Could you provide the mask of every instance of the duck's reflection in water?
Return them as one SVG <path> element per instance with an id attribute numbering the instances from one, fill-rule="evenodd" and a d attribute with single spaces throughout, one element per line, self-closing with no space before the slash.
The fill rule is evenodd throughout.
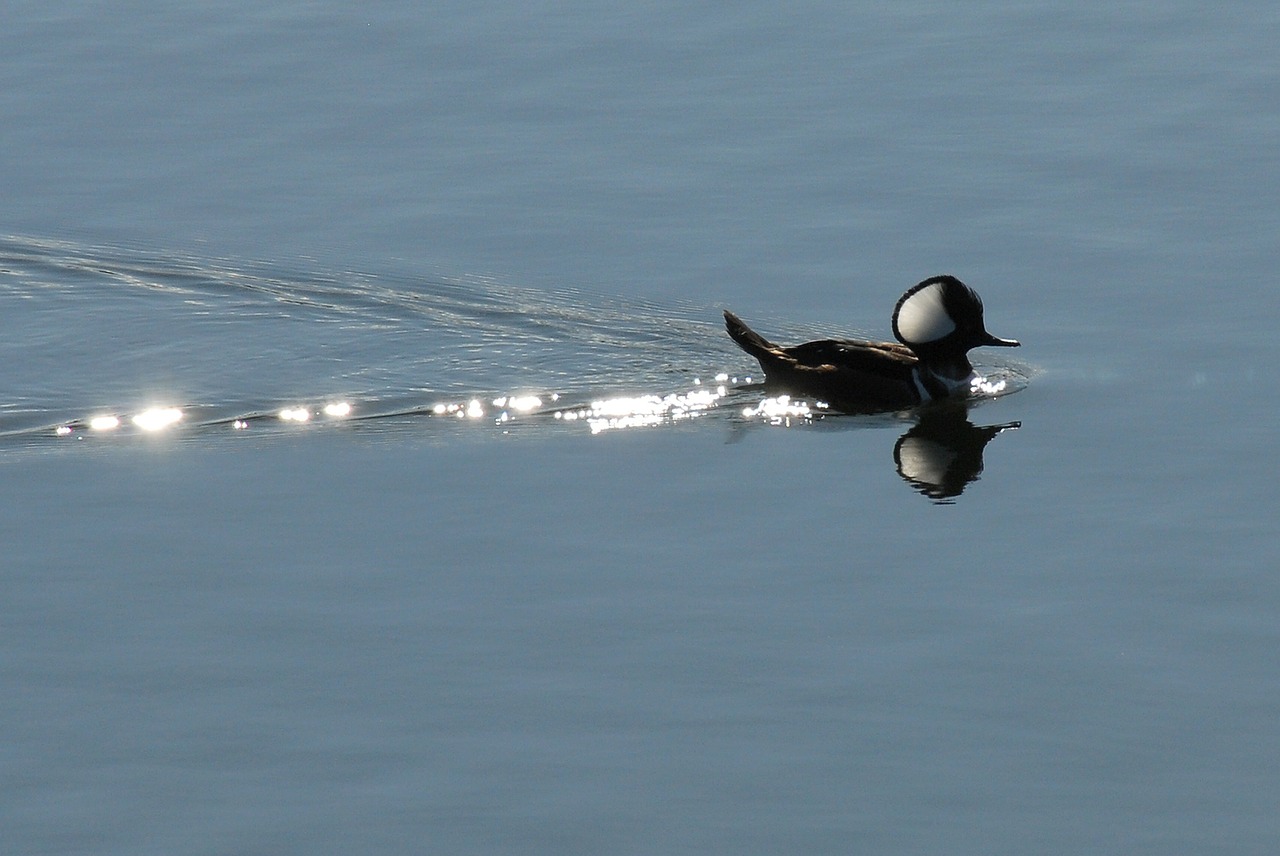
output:
<path id="1" fill-rule="evenodd" d="M 899 475 L 920 493 L 940 504 L 951 504 L 983 471 L 985 446 L 999 433 L 1022 427 L 1020 422 L 975 426 L 968 418 L 969 409 L 989 399 L 985 398 L 931 403 L 907 411 L 847 413 L 818 402 L 813 403 L 784 394 L 765 398 L 756 404 L 742 409 L 740 425 L 763 424 L 784 427 L 822 426 L 852 429 L 899 425 L 904 418 L 911 418 L 915 424 L 896 441 L 892 455 Z"/>
<path id="2" fill-rule="evenodd" d="M 950 502 L 983 473 L 984 448 L 996 436 L 1004 431 L 1021 427 L 1021 422 L 1010 422 L 996 425 L 976 426 L 968 419 L 967 407 L 962 403 L 947 403 L 921 408 L 918 412 L 919 422 L 898 439 L 893 452 L 894 461 L 900 476 L 922 494 L 937 502 L 944 503 Z"/>

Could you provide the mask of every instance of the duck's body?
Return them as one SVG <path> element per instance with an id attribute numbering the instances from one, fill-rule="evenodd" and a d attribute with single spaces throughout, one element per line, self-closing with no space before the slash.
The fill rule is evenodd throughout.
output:
<path id="1" fill-rule="evenodd" d="M 930 400 L 968 396 L 975 375 L 966 353 L 977 345 L 1016 346 L 1020 343 L 991 336 L 984 328 L 982 302 L 975 292 L 953 276 L 938 276 L 925 280 L 905 293 L 894 308 L 892 324 L 900 343 L 847 340 L 820 340 L 790 347 L 778 346 L 758 334 L 731 312 L 724 312 L 728 333 L 741 348 L 760 362 L 768 388 L 821 399 L 840 411 L 861 412 L 913 406 Z"/>

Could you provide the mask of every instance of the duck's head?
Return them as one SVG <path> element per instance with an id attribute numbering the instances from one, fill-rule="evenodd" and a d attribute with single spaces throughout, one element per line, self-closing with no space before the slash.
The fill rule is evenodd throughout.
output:
<path id="1" fill-rule="evenodd" d="M 959 355 L 979 346 L 1020 347 L 1019 341 L 999 338 L 987 332 L 984 326 L 982 301 L 975 291 L 953 276 L 941 275 L 927 279 L 908 290 L 899 300 L 893 311 L 892 324 L 895 337 L 919 355 L 949 353 Z"/>

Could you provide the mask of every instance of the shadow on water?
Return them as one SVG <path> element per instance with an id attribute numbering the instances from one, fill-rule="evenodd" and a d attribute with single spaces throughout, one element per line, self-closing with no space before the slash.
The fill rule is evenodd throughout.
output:
<path id="1" fill-rule="evenodd" d="M 130 442 L 129 438 L 167 437 L 180 442 L 215 442 L 219 438 L 268 437 L 334 429 L 383 443 L 407 436 L 439 443 L 481 434 L 614 433 L 625 430 L 710 423 L 729 427 L 731 443 L 753 428 L 882 429 L 912 423 L 895 445 L 893 461 L 903 479 L 933 501 L 950 502 L 981 474 L 984 446 L 1017 422 L 977 427 L 967 419 L 968 405 L 936 406 L 880 415 L 839 415 L 822 404 L 765 394 L 749 375 L 735 375 L 743 356 L 721 331 L 718 309 L 593 297 L 574 290 L 536 291 L 482 278 L 451 279 L 335 272 L 305 272 L 11 237 L 0 239 L 0 343 L 9 379 L 0 407 L 0 451 Z M 1025 387 L 1029 375 L 1017 366 L 995 366 L 986 370 L 1005 395 Z"/>

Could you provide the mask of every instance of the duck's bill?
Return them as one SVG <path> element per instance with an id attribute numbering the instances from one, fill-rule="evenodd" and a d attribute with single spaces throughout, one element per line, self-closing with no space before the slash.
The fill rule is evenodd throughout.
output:
<path id="1" fill-rule="evenodd" d="M 988 346 L 1015 347 L 1020 347 L 1020 342 L 1012 339 L 1004 339 L 996 337 L 988 333 L 985 338 L 980 344 Z"/>

